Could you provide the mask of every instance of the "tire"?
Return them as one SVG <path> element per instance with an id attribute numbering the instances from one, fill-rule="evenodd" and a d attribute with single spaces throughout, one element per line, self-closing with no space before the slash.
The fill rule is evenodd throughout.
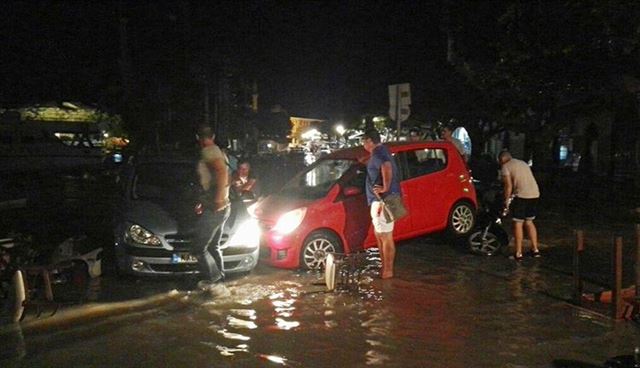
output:
<path id="1" fill-rule="evenodd" d="M 465 237 L 474 229 L 476 221 L 476 213 L 473 207 L 468 202 L 457 202 L 452 208 L 449 215 L 448 226 L 448 232 L 452 237 L 457 238 Z"/>
<path id="2" fill-rule="evenodd" d="M 325 266 L 326 257 L 328 253 L 342 253 L 342 246 L 339 239 L 333 234 L 327 231 L 315 231 L 304 241 L 300 256 L 300 265 L 302 269 L 319 270 L 323 270 Z"/>
<path id="3" fill-rule="evenodd" d="M 484 232 L 483 230 L 478 230 L 470 235 L 468 240 L 469 248 L 473 253 L 481 255 L 490 256 L 497 254 L 503 245 L 500 239 L 493 233 L 489 231 L 484 239 L 482 236 Z"/>

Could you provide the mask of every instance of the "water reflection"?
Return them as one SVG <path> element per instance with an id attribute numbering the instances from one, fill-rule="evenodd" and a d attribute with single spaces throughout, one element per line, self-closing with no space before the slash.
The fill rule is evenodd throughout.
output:
<path id="1" fill-rule="evenodd" d="M 258 327 L 256 323 L 252 321 L 249 321 L 234 317 L 235 316 L 227 316 L 227 319 L 228 325 L 234 328 L 249 329 L 255 329 Z"/>
<path id="2" fill-rule="evenodd" d="M 564 281 L 530 262 L 519 266 L 505 259 L 468 257 L 441 246 L 418 251 L 400 247 L 397 262 L 398 278 L 383 281 L 373 276 L 374 270 L 367 271 L 359 288 L 328 293 L 317 281 L 317 274 L 272 270 L 229 284 L 231 297 L 218 300 L 193 293 L 181 296 L 148 312 L 131 313 L 119 318 L 104 316 L 102 320 L 68 325 L 65 331 L 57 328 L 44 333 L 18 334 L 11 355 L 17 359 L 19 366 L 88 366 L 139 366 L 250 367 L 261 366 L 314 367 L 389 366 L 486 367 L 547 366 L 554 358 L 600 361 L 627 350 L 633 342 L 640 340 L 640 332 L 574 308 L 549 294 L 563 293 L 560 286 Z M 6 366 L 6 354 L 1 354 L 0 366 Z M 13 341 L 3 334 L 0 341 Z"/>

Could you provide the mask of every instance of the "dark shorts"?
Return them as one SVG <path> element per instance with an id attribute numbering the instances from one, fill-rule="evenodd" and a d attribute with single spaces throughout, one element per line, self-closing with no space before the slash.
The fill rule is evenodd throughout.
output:
<path id="1" fill-rule="evenodd" d="M 537 214 L 537 208 L 538 198 L 526 199 L 516 197 L 511 204 L 511 212 L 513 221 L 520 222 L 527 220 L 534 220 Z"/>

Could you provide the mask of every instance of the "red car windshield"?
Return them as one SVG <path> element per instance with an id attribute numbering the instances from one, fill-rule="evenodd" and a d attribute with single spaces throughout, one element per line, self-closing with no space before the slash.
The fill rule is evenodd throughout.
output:
<path id="1" fill-rule="evenodd" d="M 335 183 L 354 165 L 361 166 L 357 161 L 346 159 L 325 159 L 318 162 L 296 176 L 284 186 L 279 195 L 299 197 L 305 199 L 316 199 L 324 197 Z"/>

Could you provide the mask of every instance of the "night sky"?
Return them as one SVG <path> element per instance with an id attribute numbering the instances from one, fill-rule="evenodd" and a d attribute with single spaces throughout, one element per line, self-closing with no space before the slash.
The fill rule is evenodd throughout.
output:
<path id="1" fill-rule="evenodd" d="M 46 1 L 42 2 L 5 2 L 0 29 L 2 48 L 0 59 L 0 106 L 5 107 L 49 101 L 69 100 L 110 105 L 119 82 L 119 19 L 124 14 L 129 20 L 129 42 L 134 71 L 140 75 L 146 89 L 174 78 L 185 57 L 198 60 L 228 55 L 248 78 L 255 78 L 259 84 L 261 108 L 280 103 L 291 115 L 330 118 L 366 113 L 386 113 L 388 107 L 387 84 L 412 82 L 414 109 L 425 109 L 440 80 L 439 71 L 445 63 L 446 39 L 441 30 L 441 2 L 362 1 L 352 2 L 179 2 L 119 2 Z"/>

